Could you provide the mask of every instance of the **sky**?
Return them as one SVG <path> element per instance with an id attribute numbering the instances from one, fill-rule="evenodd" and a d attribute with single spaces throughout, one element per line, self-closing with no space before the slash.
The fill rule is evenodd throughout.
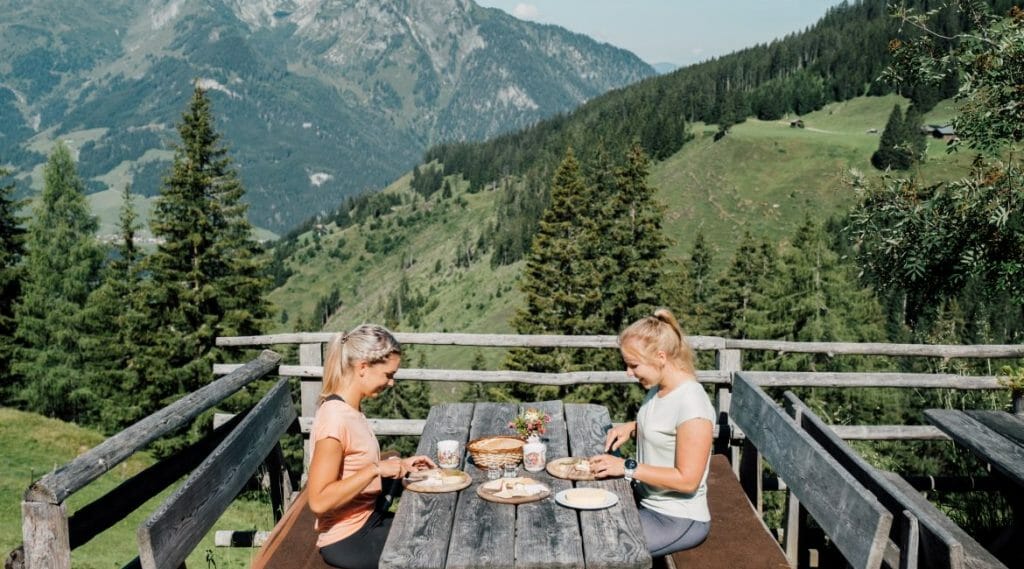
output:
<path id="1" fill-rule="evenodd" d="M 666 62 L 684 66 L 772 40 L 803 29 L 813 24 L 825 14 L 829 7 L 839 4 L 842 0 L 534 0 L 527 2 L 511 0 L 475 0 L 479 5 L 499 8 L 521 19 L 560 26 L 631 51 L 650 64 Z"/>

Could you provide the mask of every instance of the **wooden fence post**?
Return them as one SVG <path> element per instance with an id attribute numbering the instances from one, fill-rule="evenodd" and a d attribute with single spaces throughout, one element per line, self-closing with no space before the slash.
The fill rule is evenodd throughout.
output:
<path id="1" fill-rule="evenodd" d="M 716 400 L 719 429 L 719 438 L 717 442 L 717 452 L 723 452 L 728 451 L 728 456 L 734 470 L 734 474 L 739 475 L 739 465 L 740 461 L 739 448 L 731 445 L 731 441 L 741 433 L 730 415 L 731 397 L 731 381 L 732 373 L 741 370 L 741 350 L 731 349 L 721 349 L 716 351 L 716 366 L 719 370 L 730 374 L 730 384 L 719 384 L 716 390 Z"/>
<path id="2" fill-rule="evenodd" d="M 322 388 L 322 380 L 315 378 L 301 378 L 300 388 L 301 408 L 301 417 L 314 417 L 316 410 L 318 397 Z M 323 344 L 319 343 L 299 345 L 299 365 L 304 366 L 323 366 Z M 306 478 L 310 461 L 311 450 L 308 437 L 304 438 L 304 455 L 302 479 L 300 483 L 300 488 L 305 486 Z"/>
<path id="3" fill-rule="evenodd" d="M 32 501 L 22 501 L 22 513 L 24 553 L 24 568 L 29 569 L 71 569 L 71 562 L 70 534 L 66 510 L 64 503 L 54 504 Z"/>

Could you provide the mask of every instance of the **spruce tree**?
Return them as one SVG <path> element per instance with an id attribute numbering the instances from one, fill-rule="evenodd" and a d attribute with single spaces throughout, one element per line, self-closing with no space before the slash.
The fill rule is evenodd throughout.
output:
<path id="1" fill-rule="evenodd" d="M 252 240 L 251 227 L 245 217 L 246 206 L 241 201 L 244 191 L 219 134 L 214 130 L 214 118 L 205 92 L 197 87 L 178 127 L 181 142 L 176 147 L 171 171 L 165 179 L 150 219 L 151 232 L 159 241 L 155 252 L 145 259 L 144 269 L 150 276 L 140 292 L 144 296 L 145 318 L 140 337 L 145 339 L 139 362 L 141 401 L 140 413 L 147 414 L 185 393 L 193 391 L 211 379 L 212 353 L 217 336 L 259 333 L 270 310 L 262 296 L 268 281 L 257 258 L 258 246 Z"/>
<path id="2" fill-rule="evenodd" d="M 774 253 L 765 241 L 759 244 L 748 231 L 744 236 L 726 273 L 717 282 L 716 293 L 710 300 L 709 331 L 715 335 L 738 339 L 765 337 L 759 335 L 765 322 L 764 310 L 767 305 L 767 288 L 770 276 L 774 273 L 776 260 Z"/>
<path id="3" fill-rule="evenodd" d="M 35 206 L 33 216 L 28 228 L 26 262 L 23 294 L 15 308 L 17 329 L 14 336 L 19 345 L 14 365 L 15 374 L 22 380 L 16 399 L 30 410 L 66 420 L 90 422 L 96 412 L 97 396 L 81 378 L 84 365 L 81 343 L 84 325 L 82 311 L 90 293 L 98 284 L 103 252 L 94 238 L 98 223 L 90 213 L 84 192 L 84 185 L 76 170 L 72 157 L 66 146 L 59 142 L 52 152 L 44 171 L 44 189 Z"/>
<path id="4" fill-rule="evenodd" d="M 14 199 L 15 186 L 13 182 L 7 183 L 0 182 L 0 404 L 6 404 L 11 395 L 8 388 L 15 383 L 11 368 L 15 345 L 14 341 L 15 321 L 14 314 L 15 306 L 21 296 L 22 282 L 22 270 L 21 261 L 24 254 L 25 231 L 17 213 L 22 204 L 19 200 Z M 0 167 L 0 181 L 4 180 L 10 173 Z"/>
<path id="5" fill-rule="evenodd" d="M 603 243 L 600 248 L 608 252 L 611 262 L 605 275 L 604 297 L 601 304 L 606 333 L 616 333 L 634 320 L 652 314 L 655 309 L 666 303 L 666 280 L 681 277 L 667 274 L 663 255 L 669 244 L 662 229 L 663 207 L 655 198 L 655 190 L 647 182 L 649 162 L 640 145 L 634 142 L 626 155 L 624 165 L 617 170 L 615 193 L 607 198 L 607 207 L 600 217 L 606 221 L 606 228 L 602 232 Z"/>
<path id="6" fill-rule="evenodd" d="M 82 342 L 83 353 L 86 360 L 86 368 L 82 378 L 104 401 L 99 417 L 99 425 L 109 432 L 115 432 L 140 416 L 139 402 L 135 395 L 139 387 L 135 358 L 139 348 L 138 332 L 142 325 L 143 315 L 138 305 L 141 282 L 141 253 L 136 244 L 136 236 L 139 226 L 130 186 L 126 185 L 123 191 L 119 222 L 119 238 L 111 259 L 104 268 L 102 284 L 90 295 L 85 310 L 85 331 Z"/>
<path id="7" fill-rule="evenodd" d="M 705 238 L 703 231 L 698 230 L 687 267 L 687 293 L 677 315 L 681 324 L 691 333 L 707 328 L 710 312 L 709 303 L 715 292 L 715 284 L 712 277 L 713 253 Z"/>
<path id="8" fill-rule="evenodd" d="M 574 153 L 570 148 L 554 176 L 551 191 L 551 202 L 541 219 L 538 230 L 534 237 L 520 286 L 524 294 L 526 306 L 518 311 L 513 320 L 513 325 L 519 334 L 590 334 L 601 327 L 602 276 L 596 268 L 592 253 L 597 249 L 596 220 L 587 212 L 593 205 L 591 191 L 584 179 Z M 514 350 L 510 355 L 509 364 L 512 369 L 534 371 L 568 371 L 576 367 L 573 351 L 548 349 L 544 350 Z M 559 392 L 548 389 L 538 396 L 558 397 Z"/>
<path id="9" fill-rule="evenodd" d="M 890 169 L 895 170 L 904 170 L 910 167 L 911 161 L 911 156 L 906 144 L 906 130 L 902 110 L 897 103 L 890 114 L 885 127 L 881 136 L 878 149 L 871 155 L 871 162 L 874 167 L 880 170 Z"/>

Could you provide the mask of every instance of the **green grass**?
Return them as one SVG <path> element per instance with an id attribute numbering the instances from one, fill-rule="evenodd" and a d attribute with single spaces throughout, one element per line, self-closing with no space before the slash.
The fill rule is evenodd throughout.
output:
<path id="1" fill-rule="evenodd" d="M 7 408 L 0 408 L 0 531 L 0 554 L 5 555 L 21 543 L 21 498 L 31 482 L 103 441 L 101 434 L 75 425 Z M 257 550 L 250 548 L 218 548 L 213 546 L 213 532 L 221 529 L 244 530 L 268 530 L 274 526 L 269 504 L 237 499 L 185 562 L 191 568 L 214 567 L 206 562 L 208 558 L 220 569 L 248 567 Z M 173 487 L 148 502 L 116 525 L 72 552 L 72 565 L 77 569 L 100 569 L 119 568 L 138 555 L 135 531 L 172 491 Z M 155 462 L 147 453 L 138 453 L 71 497 L 66 504 L 69 515 L 84 505 L 96 499 Z"/>

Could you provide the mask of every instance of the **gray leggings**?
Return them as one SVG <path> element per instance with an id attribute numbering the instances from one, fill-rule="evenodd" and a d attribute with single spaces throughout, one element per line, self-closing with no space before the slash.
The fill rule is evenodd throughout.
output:
<path id="1" fill-rule="evenodd" d="M 651 557 L 658 557 L 694 547 L 703 542 L 709 533 L 710 522 L 704 522 L 670 516 L 652 511 L 641 506 L 639 510 L 640 521 Z"/>

